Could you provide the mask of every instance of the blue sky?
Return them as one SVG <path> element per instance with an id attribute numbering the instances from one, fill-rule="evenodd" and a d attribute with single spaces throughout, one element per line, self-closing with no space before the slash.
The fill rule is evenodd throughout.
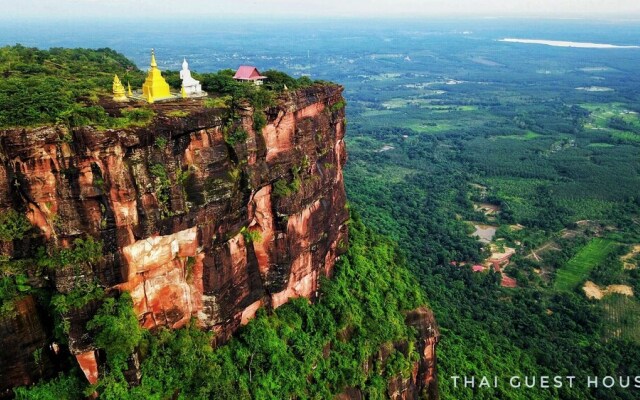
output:
<path id="1" fill-rule="evenodd" d="M 640 18 L 640 1 L 634 0 L 446 0 L 262 0 L 94 0 L 5 0 L 2 6 L 4 18 L 93 18 L 174 18 L 186 16 L 195 17 L 266 16 L 281 17 L 295 16 L 310 17 L 506 17 L 512 16 L 523 17 L 593 18 L 606 17 Z"/>

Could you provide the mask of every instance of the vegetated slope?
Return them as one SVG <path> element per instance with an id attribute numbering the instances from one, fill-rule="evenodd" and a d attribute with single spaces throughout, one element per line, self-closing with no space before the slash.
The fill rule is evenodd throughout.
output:
<path id="1" fill-rule="evenodd" d="M 261 312 L 227 344 L 215 350 L 211 347 L 213 335 L 202 331 L 193 325 L 174 331 L 162 328 L 153 332 L 140 329 L 131 310 L 130 300 L 125 294 L 114 303 L 103 307 L 91 324 L 106 332 L 97 338 L 105 349 L 109 369 L 95 388 L 103 399 L 182 398 L 186 399 L 311 398 L 330 398 L 348 389 L 361 391 L 368 399 L 384 399 L 415 378 L 411 378 L 425 348 L 424 338 L 417 334 L 434 320 L 424 319 L 412 328 L 406 325 L 406 318 L 426 304 L 421 290 L 405 266 L 405 260 L 397 253 L 395 244 L 368 230 L 355 215 L 350 226 L 350 249 L 336 265 L 334 277 L 322 283 L 318 300 L 314 305 L 305 299 L 296 299 L 271 313 Z M 86 385 L 76 372 L 30 389 L 19 388 L 16 393 L 18 399 L 46 398 L 71 399 L 79 398 Z M 128 389 L 124 376 L 127 355 L 135 346 L 140 349 L 142 378 L 139 385 Z M 399 387 L 393 383 L 395 377 L 402 377 Z"/>
<path id="2" fill-rule="evenodd" d="M 118 74 L 133 85 L 141 84 L 144 75 L 132 62 L 122 55 L 110 49 L 73 49 L 53 48 L 49 50 L 41 50 L 18 45 L 0 48 L 0 70 L 3 74 L 3 78 L 0 82 L 0 127 L 13 126 L 27 126 L 68 121 L 74 113 L 89 115 L 100 110 L 81 110 L 79 105 L 83 103 L 97 102 L 97 95 L 110 93 L 114 74 Z"/>
<path id="3" fill-rule="evenodd" d="M 134 90 L 140 88 L 145 78 L 145 72 L 141 71 L 126 57 L 109 48 L 99 49 L 78 49 L 56 48 L 44 50 L 16 45 L 0 47 L 0 71 L 3 75 L 0 85 L 0 128 L 15 126 L 24 127 L 60 123 L 71 127 L 91 125 L 107 128 L 119 128 L 142 122 L 148 122 L 148 109 L 140 104 L 135 105 L 138 111 L 128 114 L 129 110 L 117 115 L 106 112 L 100 96 L 110 97 L 114 74 L 118 74 L 124 85 L 130 84 Z M 263 72 L 269 78 L 264 86 L 267 90 L 259 90 L 252 85 L 243 85 L 233 79 L 234 71 L 227 69 L 215 72 L 192 75 L 202 81 L 203 89 L 220 98 L 210 100 L 210 105 L 218 107 L 226 105 L 238 106 L 238 102 L 249 101 L 255 107 L 261 109 L 267 106 L 274 93 L 282 91 L 285 86 L 291 91 L 314 83 L 307 77 L 295 79 L 281 72 L 272 70 Z M 163 71 L 163 75 L 174 91 L 179 92 L 181 84 L 178 71 Z"/>
<path id="4" fill-rule="evenodd" d="M 471 132 L 451 132 L 433 135 L 400 128 L 368 129 L 359 130 L 357 121 L 351 127 L 350 162 L 345 174 L 349 199 L 362 211 L 363 219 L 380 231 L 390 234 L 400 245 L 421 283 L 442 327 L 443 337 L 439 350 L 440 387 L 443 398 L 468 399 L 522 398 L 541 399 L 559 398 L 600 399 L 636 398 L 638 392 L 618 387 L 611 389 L 588 389 L 584 383 L 586 376 L 604 375 L 636 376 L 640 371 L 637 356 L 640 351 L 638 344 L 628 340 L 631 335 L 623 337 L 607 334 L 609 323 L 600 305 L 587 300 L 582 292 L 555 292 L 535 270 L 541 267 L 524 256 L 551 239 L 558 241 L 562 250 L 544 253 L 544 266 L 552 270 L 564 265 L 588 240 L 579 235 L 563 237 L 562 229 L 586 214 L 592 213 L 616 229 L 617 240 L 633 243 L 640 237 L 636 222 L 640 202 L 621 186 L 616 193 L 606 193 L 617 199 L 603 207 L 587 193 L 569 209 L 562 200 L 563 192 L 549 188 L 548 182 L 524 177 L 520 155 L 529 157 L 544 170 L 548 162 L 544 154 L 535 155 L 535 149 L 510 148 L 515 157 L 508 157 L 506 152 L 493 153 L 491 148 L 496 142 L 478 138 Z M 518 289 L 500 289 L 500 278 L 494 274 L 472 273 L 469 267 L 450 266 L 451 261 L 479 262 L 485 257 L 465 221 L 487 221 L 487 216 L 473 210 L 473 201 L 487 201 L 502 206 L 503 212 L 491 223 L 505 226 L 498 230 L 498 238 L 504 238 L 509 246 L 521 248 L 507 271 L 518 279 Z M 526 375 L 577 375 L 583 380 L 572 388 L 516 390 L 504 385 L 489 389 L 454 388 L 450 375 L 509 376 Z M 598 193 L 605 194 L 600 188 L 616 186 L 615 165 L 630 153 L 637 154 L 638 149 L 622 146 L 600 170 L 599 178 L 608 180 L 598 187 Z M 618 269 L 630 285 L 637 287 L 638 275 L 634 270 L 623 273 L 612 252 L 607 260 L 608 269 L 596 267 L 591 274 L 608 275 Z M 591 174 L 577 174 L 583 164 L 570 164 L 570 148 L 565 151 L 566 168 L 576 172 L 575 181 L 587 187 Z M 501 182 L 513 181 L 514 187 L 492 185 L 493 168 L 500 165 Z M 472 184 L 485 184 L 486 193 L 483 197 Z M 511 231 L 508 224 L 524 224 L 527 229 Z M 393 146 L 393 150 L 378 152 L 384 145 Z M 625 175 L 625 181 L 636 178 Z M 511 167 L 513 177 L 507 178 Z"/>

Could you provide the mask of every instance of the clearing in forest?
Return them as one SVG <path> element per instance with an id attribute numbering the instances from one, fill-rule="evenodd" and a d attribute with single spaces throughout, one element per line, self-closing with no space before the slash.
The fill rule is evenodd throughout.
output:
<path id="1" fill-rule="evenodd" d="M 640 245 L 635 245 L 630 252 L 625 255 L 621 257 L 621 261 L 623 262 L 624 268 L 628 270 L 635 269 L 637 268 L 637 264 L 636 260 L 638 255 L 640 255 Z"/>
<path id="2" fill-rule="evenodd" d="M 600 300 L 607 295 L 615 293 L 627 296 L 632 297 L 634 296 L 633 289 L 631 286 L 619 284 L 613 285 L 609 285 L 603 288 L 591 281 L 587 281 L 583 288 L 586 296 L 591 299 L 595 299 Z"/>
<path id="3" fill-rule="evenodd" d="M 581 281 L 585 279 L 591 270 L 599 264 L 603 262 L 606 258 L 618 245 L 613 241 L 600 238 L 594 238 L 587 244 L 562 267 L 557 271 L 555 283 L 556 290 L 573 290 Z"/>

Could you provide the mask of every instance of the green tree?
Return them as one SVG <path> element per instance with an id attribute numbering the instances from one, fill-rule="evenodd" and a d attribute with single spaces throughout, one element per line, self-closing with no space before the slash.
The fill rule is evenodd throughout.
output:
<path id="1" fill-rule="evenodd" d="M 95 333 L 95 343 L 99 348 L 104 349 L 110 369 L 117 377 L 123 370 L 127 368 L 127 361 L 142 338 L 142 332 L 137 318 L 133 310 L 133 303 L 131 297 L 128 293 L 124 292 L 117 298 L 106 298 L 99 310 L 92 320 L 87 323 L 87 329 Z"/>

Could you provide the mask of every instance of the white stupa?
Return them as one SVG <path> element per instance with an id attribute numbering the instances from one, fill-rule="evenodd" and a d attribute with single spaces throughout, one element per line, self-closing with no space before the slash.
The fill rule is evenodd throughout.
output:
<path id="1" fill-rule="evenodd" d="M 206 93 L 202 91 L 201 85 L 199 81 L 192 78 L 188 65 L 186 58 L 185 58 L 182 64 L 182 69 L 180 72 L 180 77 L 182 80 L 182 90 L 183 96 L 194 97 L 206 96 Z"/>

